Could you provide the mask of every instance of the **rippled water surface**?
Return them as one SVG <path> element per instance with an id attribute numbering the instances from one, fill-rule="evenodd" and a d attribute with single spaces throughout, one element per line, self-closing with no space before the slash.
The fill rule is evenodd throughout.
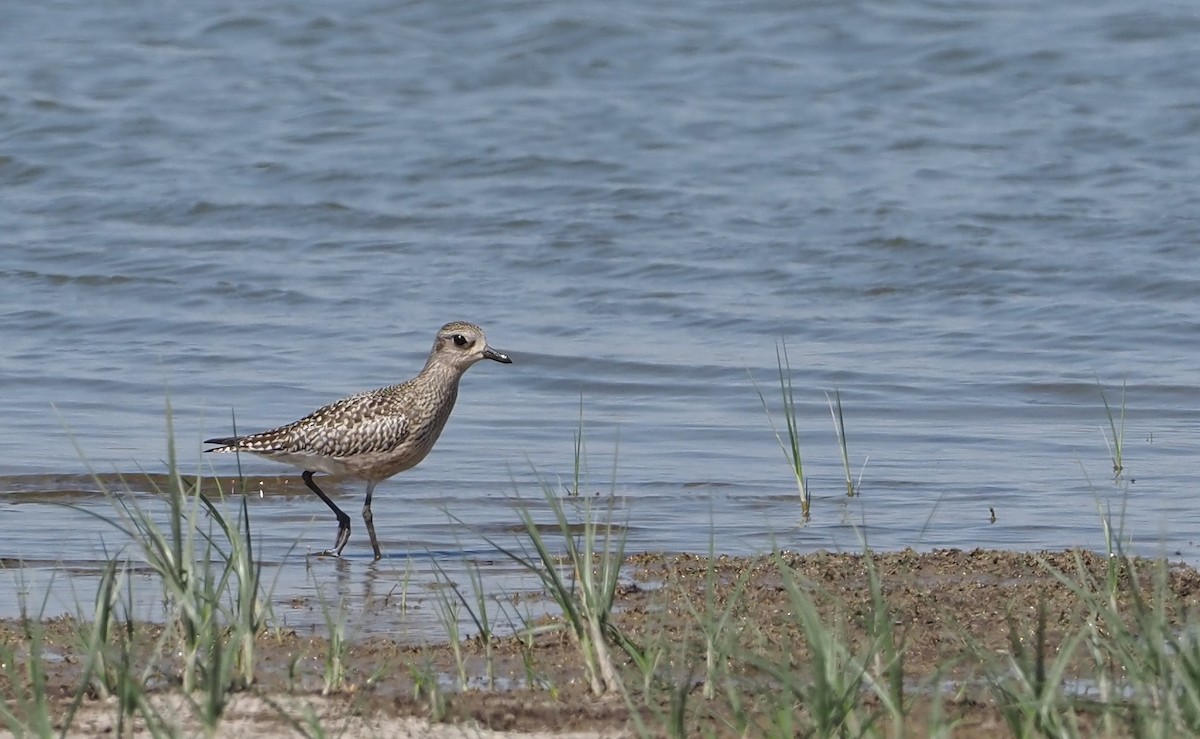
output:
<path id="1" fill-rule="evenodd" d="M 403 380 L 419 370 L 438 326 L 451 319 L 478 321 L 515 363 L 478 365 L 465 377 L 454 418 L 426 462 L 378 487 L 374 511 L 387 562 L 373 567 L 358 517 L 361 482 L 328 485 L 356 523 L 345 563 L 303 557 L 331 545 L 336 523 L 290 468 L 243 457 L 249 508 L 280 606 L 303 624 L 317 595 L 428 593 L 439 564 L 455 578 L 478 563 L 499 590 L 529 585 L 493 544 L 514 541 L 518 504 L 573 481 L 575 438 L 583 414 L 585 493 L 610 502 L 633 550 L 759 552 L 771 549 L 989 547 L 1031 549 L 1103 545 L 1099 510 L 1111 510 L 1136 548 L 1200 564 L 1197 407 L 1200 165 L 1200 15 L 1191 4 L 979 2 L 693 3 L 307 3 L 100 6 L 63 0 L 0 9 L 0 561 L 6 566 L 0 613 L 15 612 L 18 592 L 54 591 L 54 612 L 84 601 L 102 560 L 122 545 L 102 484 L 157 511 L 153 477 L 166 471 L 168 398 L 182 470 L 238 478 L 236 459 L 202 457 L 200 439 L 283 424 L 343 395 Z M 794 483 L 757 392 L 783 424 L 776 357 L 786 341 L 814 513 L 802 526 Z M 862 495 L 848 500 L 827 396 L 837 390 L 843 402 L 851 466 Z M 1119 424 L 1124 385 L 1123 477 L 1114 483 L 1103 391 Z"/>

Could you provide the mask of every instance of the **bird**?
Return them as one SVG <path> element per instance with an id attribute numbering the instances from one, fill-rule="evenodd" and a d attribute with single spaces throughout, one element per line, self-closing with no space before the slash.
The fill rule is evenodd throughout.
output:
<path id="1" fill-rule="evenodd" d="M 207 439 L 202 443 L 219 445 L 205 451 L 213 453 L 245 452 L 301 468 L 303 483 L 333 511 L 339 523 L 334 547 L 319 554 L 339 558 L 350 537 L 350 517 L 314 482 L 313 473 L 320 472 L 360 479 L 367 483 L 362 514 L 376 560 L 383 558 L 373 525 L 372 498 L 376 484 L 419 464 L 432 449 L 453 410 L 461 377 L 471 366 L 484 359 L 511 365 L 511 357 L 489 346 L 483 329 L 466 321 L 449 322 L 439 330 L 423 370 L 405 382 L 349 396 L 325 406 L 292 423 L 250 435 Z"/>

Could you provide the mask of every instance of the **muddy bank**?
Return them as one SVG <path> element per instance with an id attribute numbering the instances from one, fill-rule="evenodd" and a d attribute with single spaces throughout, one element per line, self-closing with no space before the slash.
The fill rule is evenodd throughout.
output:
<path id="1" fill-rule="evenodd" d="M 953 720 L 961 736 L 1006 736 L 1010 733 L 985 679 L 1021 650 L 1052 658 L 1091 615 L 1084 593 L 1091 587 L 1109 593 L 1116 611 L 1123 613 L 1154 590 L 1157 577 L 1170 594 L 1163 611 L 1166 622 L 1178 625 L 1200 597 L 1200 572 L 1184 566 L 1161 567 L 1149 561 L 1116 559 L 1085 551 L 1025 553 L 950 550 L 919 553 L 908 551 L 871 556 L 821 553 L 742 558 L 639 554 L 627 560 L 633 576 L 620 587 L 614 624 L 629 642 L 654 660 L 653 670 L 639 670 L 621 649 L 613 649 L 629 700 L 591 695 L 575 644 L 562 632 L 494 639 L 488 651 L 480 639 L 466 639 L 457 655 L 451 645 L 414 645 L 376 638 L 354 643 L 344 650 L 341 687 L 326 696 L 330 647 L 326 634 L 267 632 L 258 639 L 255 685 L 234 695 L 221 735 L 233 735 L 250 720 L 256 735 L 300 735 L 309 700 L 325 730 L 350 736 L 378 734 L 386 724 L 414 717 L 508 731 L 584 732 L 588 736 L 634 733 L 639 721 L 659 735 L 675 710 L 685 726 L 735 736 L 780 706 L 770 665 L 780 666 L 803 678 L 813 669 L 811 634 L 797 610 L 798 599 L 811 604 L 823 627 L 854 656 L 877 644 L 883 618 L 902 658 L 907 730 L 916 735 Z M 41 623 L 46 686 L 56 716 L 63 715 L 79 684 L 84 664 L 77 623 L 65 618 Z M 29 655 L 29 639 L 17 621 L 0 622 L 0 644 L 11 661 L 0 676 L 3 696 L 28 694 L 21 663 Z M 151 692 L 165 700 L 176 694 L 171 654 L 153 654 L 162 626 L 138 625 L 139 653 L 149 666 Z M 90 694 L 75 725 L 85 735 L 100 726 L 116 708 Z M 1073 651 L 1068 675 L 1086 681 L 1090 670 L 1085 649 Z M 869 718 L 878 709 L 876 696 L 861 690 L 857 709 Z M 719 640 L 721 664 L 714 671 L 705 645 Z"/>

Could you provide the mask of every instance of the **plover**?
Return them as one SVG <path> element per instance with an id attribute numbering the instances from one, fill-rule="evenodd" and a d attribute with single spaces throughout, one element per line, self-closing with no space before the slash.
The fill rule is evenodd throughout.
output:
<path id="1" fill-rule="evenodd" d="M 426 364 L 418 375 L 403 383 L 350 396 L 323 407 L 294 423 L 251 435 L 209 439 L 203 443 L 220 445 L 206 451 L 220 453 L 245 452 L 300 467 L 305 484 L 336 514 L 339 527 L 334 547 L 321 554 L 340 556 L 350 537 L 350 518 L 314 483 L 314 471 L 347 476 L 367 481 L 363 516 L 376 560 L 382 557 L 375 533 L 371 505 L 374 488 L 381 481 L 417 465 L 427 456 L 444 428 L 456 400 L 459 382 L 465 371 L 479 360 L 488 359 L 507 364 L 513 362 L 507 355 L 488 346 L 483 330 L 470 322 L 450 322 L 440 329 Z"/>

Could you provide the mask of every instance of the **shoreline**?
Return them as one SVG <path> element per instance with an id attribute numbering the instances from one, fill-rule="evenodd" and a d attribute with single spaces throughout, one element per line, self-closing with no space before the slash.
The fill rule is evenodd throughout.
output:
<path id="1" fill-rule="evenodd" d="M 611 644 L 622 689 L 604 696 L 592 695 L 577 643 L 563 631 L 411 646 L 378 636 L 339 645 L 336 638 L 266 631 L 256 638 L 255 683 L 247 689 L 229 693 L 228 714 L 221 717 L 219 735 L 296 736 L 305 733 L 281 703 L 320 698 L 314 720 L 345 727 L 347 736 L 402 735 L 411 718 L 418 736 L 442 725 L 508 732 L 581 732 L 580 737 L 636 735 L 680 710 L 685 725 L 731 736 L 770 717 L 779 706 L 795 704 L 797 721 L 810 713 L 788 681 L 813 679 L 814 664 L 827 664 L 835 652 L 852 675 L 858 657 L 866 655 L 865 672 L 883 670 L 872 681 L 889 676 L 888 659 L 902 663 L 896 687 L 909 703 L 903 714 L 907 732 L 919 735 L 952 720 L 956 736 L 1010 736 L 1010 725 L 994 684 L 1024 661 L 1041 659 L 1060 670 L 1060 683 L 1075 682 L 1081 695 L 1059 690 L 1066 705 L 1096 703 L 1086 686 L 1103 682 L 1087 647 L 1089 618 L 1114 632 L 1125 619 L 1143 631 L 1146 603 L 1163 602 L 1158 626 L 1182 633 L 1186 614 L 1200 604 L 1200 572 L 1186 564 L 1077 550 L 1034 553 L 991 550 L 849 554 L 784 552 L 756 557 L 638 554 L 624 558 L 634 577 L 620 581 L 611 625 L 654 666 L 649 671 Z M 38 623 L 51 715 L 62 716 L 78 688 L 87 659 L 78 643 L 84 624 L 59 617 Z M 153 654 L 165 631 L 162 625 L 138 624 L 131 645 L 146 665 L 158 660 L 147 694 L 157 701 L 182 697 L 169 678 L 179 667 L 171 654 Z M 8 654 L 30 653 L 28 634 L 20 620 L 0 620 L 0 642 Z M 880 721 L 885 699 L 865 682 L 856 687 L 854 711 Z M 95 729 L 118 708 L 91 690 L 81 716 Z M 323 696 L 332 654 L 344 661 L 341 684 Z M 6 697 L 20 687 L 11 661 L 1 680 Z M 705 656 L 716 642 L 721 664 Z M 193 730 L 202 725 L 195 716 L 183 722 Z M 539 619 L 537 626 L 548 627 L 562 619 Z M 1107 598 L 1112 613 L 1095 611 Z M 545 596 L 529 593 L 515 596 L 514 601 Z M 1082 717 L 1098 712 L 1091 704 Z"/>

